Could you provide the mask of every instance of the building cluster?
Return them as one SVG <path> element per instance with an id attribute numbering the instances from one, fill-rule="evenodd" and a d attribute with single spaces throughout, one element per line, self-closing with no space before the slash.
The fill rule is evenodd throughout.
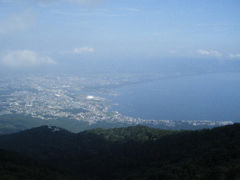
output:
<path id="1" fill-rule="evenodd" d="M 143 79 L 138 76 L 132 76 L 128 75 L 112 77 L 108 76 L 100 76 L 84 77 L 65 75 L 44 75 L 26 75 L 1 78 L 0 85 L 0 115 L 16 113 L 30 115 L 33 117 L 43 119 L 49 119 L 66 118 L 82 121 L 86 121 L 90 124 L 92 124 L 103 121 L 104 122 L 113 122 L 126 123 L 132 125 L 140 124 L 160 127 L 173 128 L 179 126 L 216 126 L 221 125 L 230 124 L 233 122 L 194 121 L 190 120 L 183 121 L 161 120 L 148 120 L 126 116 L 116 111 L 111 110 L 112 105 L 109 99 L 102 98 L 117 94 L 109 87 L 114 87 L 132 83 L 136 83 Z"/>

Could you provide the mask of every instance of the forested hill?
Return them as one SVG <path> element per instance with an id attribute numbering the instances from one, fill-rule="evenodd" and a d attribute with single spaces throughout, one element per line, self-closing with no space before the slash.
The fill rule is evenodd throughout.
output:
<path id="1" fill-rule="evenodd" d="M 47 168 L 51 167 L 61 172 L 64 172 L 65 179 L 72 179 L 73 175 L 77 179 L 236 179 L 240 178 L 240 124 L 235 124 L 209 130 L 191 131 L 169 131 L 140 126 L 103 130 L 105 129 L 98 129 L 77 133 L 73 133 L 57 127 L 51 126 L 44 126 L 28 130 L 13 134 L 0 136 L 0 148 L 9 151 L 13 151 L 17 152 L 19 156 L 25 156 L 31 158 L 41 164 L 40 168 Z M 25 171 L 21 176 L 27 179 L 29 172 Z M 12 169 L 11 178 L 18 177 Z M 9 159 L 10 163 L 15 164 L 15 160 Z M 1 161 L 1 167 L 10 168 L 3 165 Z M 21 166 L 25 167 L 24 162 Z M 1 172 L 7 172 L 2 169 Z M 16 168 L 22 167 L 18 165 Z M 56 174 L 61 176 L 61 173 Z"/>

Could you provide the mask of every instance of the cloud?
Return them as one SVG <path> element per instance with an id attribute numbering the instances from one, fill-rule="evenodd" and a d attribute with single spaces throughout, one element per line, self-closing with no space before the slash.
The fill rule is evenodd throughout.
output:
<path id="1" fill-rule="evenodd" d="M 0 3 L 9 3 L 14 2 L 14 0 L 0 0 Z"/>
<path id="2" fill-rule="evenodd" d="M 106 0 L 30 0 L 32 1 L 26 0 L 0 0 L 0 3 L 7 3 L 22 2 L 34 2 L 46 4 L 56 2 L 67 2 L 71 3 L 86 4 L 92 4 L 92 5 L 101 3 L 105 1 Z"/>
<path id="3" fill-rule="evenodd" d="M 170 49 L 169 54 L 176 54 L 178 52 L 175 50 L 171 50 Z"/>
<path id="4" fill-rule="evenodd" d="M 122 10 L 130 12 L 140 12 L 141 10 L 137 8 L 120 8 L 120 10 Z"/>
<path id="5" fill-rule="evenodd" d="M 198 52 L 197 53 L 201 55 L 208 56 L 221 57 L 222 55 L 223 54 L 218 51 L 214 50 L 206 50 L 200 49 L 196 51 Z"/>
<path id="6" fill-rule="evenodd" d="M 97 17 L 95 16 L 101 17 L 99 16 L 108 17 L 122 16 L 122 14 L 113 13 L 113 12 L 103 9 L 97 9 L 94 11 L 83 11 L 79 12 L 67 11 L 63 11 L 59 9 L 55 10 L 53 10 L 52 13 L 59 15 L 67 16 L 78 17 L 83 17 L 92 16 Z"/>
<path id="7" fill-rule="evenodd" d="M 93 3 L 94 4 L 103 2 L 105 0 L 65 0 L 64 1 L 69 2 L 80 3 L 84 3 L 86 4 L 91 3 L 89 4 Z"/>
<path id="8" fill-rule="evenodd" d="M 11 33 L 17 31 L 24 31 L 28 29 L 34 25 L 35 23 L 35 19 L 33 14 L 28 12 L 24 12 L 22 13 L 14 14 L 8 17 L 4 21 L 0 22 L 0 34 L 4 34 Z"/>
<path id="9" fill-rule="evenodd" d="M 78 48 L 74 48 L 73 53 L 76 54 L 90 53 L 94 53 L 95 51 L 95 49 L 94 48 L 86 47 L 82 47 Z"/>
<path id="10" fill-rule="evenodd" d="M 240 59 L 240 54 L 231 54 L 230 53 L 229 58 L 234 59 Z"/>
<path id="11" fill-rule="evenodd" d="M 47 56 L 41 56 L 36 53 L 36 52 L 29 50 L 19 50 L 17 51 L 10 51 L 6 53 L 1 57 L 1 61 L 0 62 L 4 65 L 8 67 L 15 68 L 28 68 L 44 65 L 56 64 L 56 62 L 51 58 Z"/>

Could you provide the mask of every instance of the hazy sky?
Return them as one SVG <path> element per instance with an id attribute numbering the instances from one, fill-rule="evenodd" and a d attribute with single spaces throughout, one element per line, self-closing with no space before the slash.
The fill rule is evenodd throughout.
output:
<path id="1" fill-rule="evenodd" d="M 30 0 L 0 0 L 0 61 L 1 66 L 16 67 L 31 67 L 43 64 L 55 65 L 60 61 L 75 59 L 84 60 L 97 59 L 102 60 L 106 59 L 110 60 L 115 58 L 122 59 L 140 58 L 145 59 L 156 58 L 176 58 L 180 57 L 201 58 L 212 58 L 224 60 L 240 60 L 240 0 L 120 0 Z"/>

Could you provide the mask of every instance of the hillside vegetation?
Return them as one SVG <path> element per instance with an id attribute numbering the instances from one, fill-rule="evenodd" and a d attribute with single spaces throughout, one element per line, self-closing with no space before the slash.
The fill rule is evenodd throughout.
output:
<path id="1" fill-rule="evenodd" d="M 240 124 L 235 124 L 227 126 L 215 128 L 211 130 L 187 131 L 169 131 L 140 126 L 110 129 L 109 130 L 97 129 L 86 131 L 79 133 L 72 133 L 66 130 L 52 126 L 44 126 L 28 130 L 13 134 L 0 136 L 0 148 L 9 151 L 16 151 L 19 155 L 28 157 L 41 164 L 41 168 L 52 168 L 56 169 L 60 172 L 64 172 L 64 175 L 59 174 L 66 179 L 106 179 L 240 179 Z M 18 168 L 25 167 L 25 164 L 21 164 Z M 27 177 L 30 172 L 25 172 Z M 14 160 L 10 163 L 14 164 L 16 159 Z M 48 170 L 54 174 L 56 172 Z"/>

